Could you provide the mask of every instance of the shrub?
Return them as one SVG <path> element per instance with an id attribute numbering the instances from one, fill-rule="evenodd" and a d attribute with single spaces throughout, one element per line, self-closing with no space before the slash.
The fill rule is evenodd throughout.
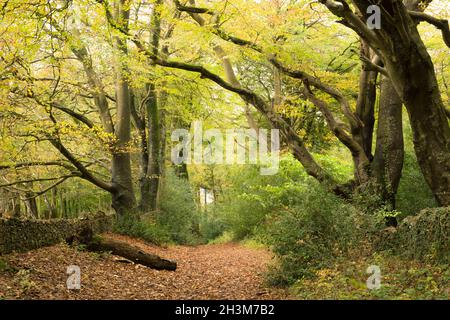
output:
<path id="1" fill-rule="evenodd" d="M 214 236 L 219 236 L 225 231 L 233 233 L 233 240 L 241 240 L 245 238 L 254 236 L 263 225 L 267 217 L 271 211 L 282 203 L 289 203 L 291 195 L 287 195 L 283 189 L 286 184 L 301 184 L 307 177 L 304 171 L 297 161 L 294 160 L 292 156 L 282 157 L 280 164 L 280 169 L 277 175 L 269 176 L 261 176 L 258 166 L 246 166 L 244 170 L 235 170 L 231 169 L 228 173 L 228 178 L 231 184 L 229 188 L 223 190 L 217 202 L 213 205 L 208 207 L 208 211 L 203 214 L 201 227 L 202 233 L 210 240 Z"/>
<path id="2" fill-rule="evenodd" d="M 304 191 L 319 184 L 312 178 L 308 176 L 302 166 L 291 154 L 283 156 L 280 160 L 280 167 L 277 175 L 267 176 L 262 176 L 258 166 L 246 166 L 245 170 L 239 169 L 227 169 L 228 179 L 231 186 L 223 190 L 216 204 L 210 207 L 202 220 L 201 229 L 203 234 L 209 239 L 226 231 L 233 232 L 233 240 L 240 240 L 257 235 L 265 228 L 265 222 L 272 212 L 277 211 L 281 208 L 293 206 L 302 199 Z M 317 156 L 321 164 L 337 174 L 335 178 L 341 181 L 345 181 L 351 173 L 351 166 L 345 164 L 337 158 L 320 155 Z"/>
<path id="3" fill-rule="evenodd" d="M 168 231 L 158 224 L 145 221 L 143 221 L 137 216 L 129 215 L 125 215 L 127 216 L 118 217 L 113 227 L 113 231 L 117 233 L 130 236 L 135 238 L 139 238 L 149 242 L 155 244 L 159 245 L 165 243 L 170 242 L 171 239 L 168 233 Z"/>
<path id="4" fill-rule="evenodd" d="M 177 177 L 172 170 L 168 170 L 165 179 L 161 192 L 160 203 L 160 210 L 156 217 L 157 224 L 162 226 L 168 233 L 172 241 L 181 244 L 196 244 L 201 242 L 199 227 L 199 216 L 198 211 L 191 188 L 188 180 Z"/>
<path id="5" fill-rule="evenodd" d="M 320 187 L 316 187 L 305 190 L 301 195 L 301 199 L 294 205 L 273 214 L 267 229 L 268 233 L 267 242 L 272 248 L 278 259 L 278 265 L 272 269 L 269 275 L 269 282 L 273 285 L 288 285 L 303 277 L 313 276 L 316 269 L 329 267 L 335 257 L 345 252 L 358 238 L 360 224 L 356 210 Z"/>
<path id="6" fill-rule="evenodd" d="M 199 217 L 189 183 L 187 180 L 179 178 L 170 170 L 168 170 L 161 190 L 160 199 L 160 211 L 148 213 L 140 216 L 136 215 L 126 215 L 118 218 L 114 226 L 114 231 L 120 234 L 128 235 L 132 237 L 139 238 L 155 244 L 160 244 L 173 242 L 179 244 L 196 244 L 201 242 L 199 231 Z"/>
<path id="7" fill-rule="evenodd" d="M 220 237 L 224 234 L 229 227 L 227 225 L 224 220 L 220 206 L 212 206 L 203 212 L 200 216 L 200 233 L 205 241 L 210 241 Z M 232 239 L 235 236 L 231 236 Z"/>
<path id="8" fill-rule="evenodd" d="M 401 212 L 403 216 L 413 215 L 423 209 L 438 206 L 428 186 L 425 181 L 417 162 L 415 154 L 411 151 L 405 153 L 405 160 L 402 175 L 396 199 L 397 203 L 397 210 Z"/>

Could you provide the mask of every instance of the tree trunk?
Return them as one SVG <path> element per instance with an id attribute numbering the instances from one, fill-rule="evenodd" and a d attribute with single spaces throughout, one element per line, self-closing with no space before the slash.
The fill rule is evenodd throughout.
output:
<path id="1" fill-rule="evenodd" d="M 416 89 L 421 86 L 426 89 L 416 91 L 412 88 L 405 101 L 408 112 L 413 133 L 413 139 L 416 155 L 423 174 L 437 201 L 442 206 L 446 206 L 450 205 L 450 130 L 440 95 L 437 91 L 437 83 L 434 76 L 429 76 L 419 73 L 416 75 L 417 85 Z M 428 73 L 435 73 L 432 68 Z"/>
<path id="2" fill-rule="evenodd" d="M 28 213 L 28 215 L 32 217 L 37 219 L 38 217 L 38 210 L 36 200 L 36 198 L 32 198 L 25 200 L 25 201 Z M 26 197 L 30 197 L 33 195 L 30 193 L 26 193 L 25 195 Z"/>
<path id="3" fill-rule="evenodd" d="M 135 207 L 135 198 L 133 188 L 131 165 L 131 160 L 129 148 L 130 136 L 130 120 L 128 94 L 128 85 L 124 82 L 118 79 L 117 97 L 118 121 L 116 129 L 116 134 L 117 142 L 114 147 L 112 159 L 112 183 L 113 187 L 112 198 L 112 206 L 119 215 L 121 215 L 132 212 Z"/>
<path id="4" fill-rule="evenodd" d="M 161 170 L 161 162 L 160 158 L 161 152 L 160 107 L 160 103 L 157 90 L 154 83 L 149 83 L 146 85 L 147 95 L 146 103 L 147 121 L 147 147 L 148 161 L 147 170 L 141 180 L 141 197 L 140 210 L 143 212 L 155 211 L 158 207 L 158 194 L 160 182 Z M 160 6 L 163 0 L 158 0 L 154 3 L 150 26 L 150 40 L 152 53 L 156 56 L 159 52 L 159 40 L 161 36 L 161 19 Z M 151 62 L 152 66 L 155 63 Z"/>
<path id="5" fill-rule="evenodd" d="M 43 218 L 48 220 L 49 218 L 50 220 L 52 209 L 52 205 L 47 196 L 47 194 L 43 194 L 41 198 L 42 199 L 43 199 L 45 205 L 43 210 L 40 212 L 43 214 Z"/>
<path id="6" fill-rule="evenodd" d="M 59 197 L 59 206 L 60 218 L 66 218 L 67 216 L 67 209 L 65 195 L 65 190 L 64 188 L 60 188 L 58 195 Z"/>
<path id="7" fill-rule="evenodd" d="M 20 202 L 21 202 L 19 193 L 13 193 L 12 201 L 13 207 L 13 212 L 12 210 L 13 217 L 15 217 L 19 218 L 21 215 L 21 209 Z"/>
<path id="8" fill-rule="evenodd" d="M 141 202 L 141 211 L 145 212 L 154 211 L 157 209 L 157 203 L 160 174 L 160 147 L 161 143 L 160 139 L 161 135 L 160 130 L 159 116 L 158 103 L 158 99 L 154 84 L 148 85 L 149 97 L 147 101 L 148 129 L 148 156 L 149 156 L 147 173 L 141 184 L 142 199 Z"/>
<path id="9" fill-rule="evenodd" d="M 390 205 L 391 209 L 395 209 L 395 199 L 401 176 L 403 166 L 404 154 L 404 147 L 402 121 L 402 102 L 388 77 L 382 76 L 380 86 L 379 110 L 378 117 L 377 140 L 375 156 L 372 165 L 373 174 L 380 189 L 380 195 L 383 202 Z"/>
<path id="10" fill-rule="evenodd" d="M 441 96 L 433 63 L 425 45 L 422 40 L 417 29 L 417 23 L 408 16 L 407 23 L 412 27 L 410 31 L 409 42 L 405 45 L 400 42 L 396 43 L 401 64 L 393 71 L 396 61 L 390 60 L 390 64 L 387 69 L 392 71 L 393 78 L 400 79 L 397 89 L 407 109 L 413 134 L 413 141 L 417 158 L 425 179 L 438 203 L 443 206 L 450 206 L 450 129 L 446 114 L 446 110 Z M 405 9 L 416 11 L 423 11 L 431 1 L 404 0 Z"/>
<path id="11" fill-rule="evenodd" d="M 52 192 L 52 199 L 51 203 L 52 205 L 51 218 L 55 219 L 58 218 L 58 197 L 57 199 L 58 193 L 58 188 L 56 187 L 54 187 L 51 192 Z"/>
<path id="12" fill-rule="evenodd" d="M 2 191 L 4 192 L 0 192 L 0 196 L 2 199 L 0 203 L 4 204 L 1 208 L 0 206 L 0 211 L 4 211 L 9 216 L 19 218 L 21 213 L 20 206 L 20 197 L 19 193 L 15 192 L 11 192 L 7 190 Z"/>
<path id="13" fill-rule="evenodd" d="M 401 98 L 407 109 L 413 133 L 413 139 L 416 155 L 423 174 L 439 205 L 444 206 L 450 205 L 450 130 L 439 88 L 432 60 L 423 42 L 417 29 L 417 21 L 413 20 L 408 10 L 414 10 L 423 2 L 415 1 L 408 1 L 404 4 L 399 1 L 391 1 L 383 0 L 379 4 L 391 18 L 384 19 L 380 29 L 375 32 L 353 24 L 353 28 L 365 37 L 372 49 L 378 51 L 396 91 Z M 332 7 L 332 2 L 325 2 L 336 15 L 342 14 L 352 22 L 356 19 L 347 13 L 351 10 L 349 6 Z M 366 13 L 369 2 L 360 0 L 353 0 L 361 13 Z M 368 19 L 367 14 L 361 19 Z"/>
<path id="14" fill-rule="evenodd" d="M 167 140 L 166 117 L 166 112 L 165 107 L 167 103 L 168 98 L 168 94 L 166 91 L 162 91 L 160 94 L 159 125 L 159 131 L 160 139 L 158 159 L 159 163 L 159 182 L 158 191 L 163 190 L 165 180 L 166 166 L 166 152 Z M 157 204 L 160 203 L 161 193 L 162 192 L 158 192 L 157 197 Z"/>
<path id="15" fill-rule="evenodd" d="M 439 205 L 444 206 L 450 205 L 450 128 L 441 96 L 433 64 L 416 28 L 410 34 L 412 40 L 409 47 L 398 47 L 399 57 L 407 57 L 387 64 L 387 68 L 392 76 L 394 87 L 401 97 L 407 109 L 413 134 L 413 140 L 416 156 L 424 177 Z"/>
<path id="16" fill-rule="evenodd" d="M 112 206 L 119 215 L 130 213 L 134 210 L 136 201 L 134 196 L 131 167 L 130 147 L 129 145 L 131 138 L 131 121 L 130 92 L 126 77 L 125 67 L 121 61 L 121 55 L 127 55 L 127 42 L 119 37 L 114 37 L 114 43 L 115 49 L 119 52 L 115 58 L 116 88 L 117 121 L 115 130 L 116 142 L 113 147 L 112 166 L 112 184 L 113 188 L 112 197 Z M 115 19 L 127 29 L 129 14 L 126 1 L 122 0 L 115 1 Z"/>
<path id="17" fill-rule="evenodd" d="M 363 65 L 360 75 L 359 86 L 359 92 L 356 107 L 356 113 L 363 123 L 363 126 L 360 131 L 354 134 L 354 138 L 361 144 L 368 159 L 372 161 L 372 149 L 374 126 L 375 121 L 374 112 L 376 97 L 376 84 L 378 73 L 374 71 L 365 70 L 365 66 Z M 361 38 L 361 53 L 360 54 L 372 60 L 373 54 L 365 41 Z"/>

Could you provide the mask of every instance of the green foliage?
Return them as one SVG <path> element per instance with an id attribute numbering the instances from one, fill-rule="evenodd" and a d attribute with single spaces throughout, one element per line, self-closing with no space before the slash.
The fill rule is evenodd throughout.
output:
<path id="1" fill-rule="evenodd" d="M 374 212 L 373 219 L 374 224 L 376 227 L 378 231 L 386 226 L 386 222 L 387 220 L 392 218 L 396 218 L 397 220 L 398 221 L 402 214 L 400 211 L 394 210 L 393 210 L 387 206 L 382 206 L 384 207 L 379 208 Z"/>
<path id="2" fill-rule="evenodd" d="M 352 203 L 357 206 L 360 211 L 366 214 L 372 215 L 380 210 L 383 211 L 384 209 L 389 210 L 388 206 L 385 202 L 381 196 L 380 191 L 380 187 L 373 179 L 358 188 L 353 192 L 352 197 Z"/>
<path id="3" fill-rule="evenodd" d="M 176 177 L 172 171 L 168 169 L 165 179 L 163 187 L 161 191 L 160 206 L 160 210 L 156 212 L 152 212 L 141 216 L 131 215 L 122 216 L 118 218 L 115 224 L 114 231 L 118 233 L 142 239 L 155 244 L 173 243 L 182 244 L 196 244 L 201 242 L 198 229 L 199 219 L 195 202 L 189 184 L 187 180 Z"/>
<path id="4" fill-rule="evenodd" d="M 200 227 L 202 233 L 208 241 L 226 231 L 232 232 L 234 240 L 240 240 L 263 233 L 269 218 L 272 219 L 272 213 L 294 206 L 303 199 L 303 194 L 308 192 L 309 188 L 318 188 L 318 183 L 307 175 L 300 163 L 290 154 L 281 157 L 279 172 L 272 176 L 261 176 L 258 166 L 248 166 L 237 168 L 226 168 L 227 180 L 218 200 L 214 205 L 208 207 L 207 212 L 202 215 Z M 336 179 L 343 180 L 349 175 L 351 166 L 335 156 L 323 156 L 317 156 L 322 165 L 335 173 Z M 220 176 L 220 172 L 215 175 Z"/>
<path id="5" fill-rule="evenodd" d="M 143 221 L 136 216 L 130 215 L 126 215 L 118 218 L 113 228 L 114 232 L 121 234 L 126 235 L 133 237 L 142 239 L 151 243 L 158 244 L 169 242 L 170 240 L 167 230 L 156 224 L 145 221 Z"/>
<path id="6" fill-rule="evenodd" d="M 418 164 L 414 152 L 406 150 L 405 154 L 404 167 L 403 166 L 402 176 L 397 195 L 397 210 L 402 212 L 402 216 L 412 215 L 417 213 L 424 208 L 436 207 L 437 204 L 428 186 L 425 181 Z"/>
<path id="7" fill-rule="evenodd" d="M 208 244 L 225 244 L 234 242 L 234 236 L 231 232 L 227 231 L 224 231 L 221 235 L 208 242 Z"/>
<path id="8" fill-rule="evenodd" d="M 450 278 L 450 267 L 445 264 L 441 265 L 420 263 L 415 261 L 385 254 L 369 254 L 358 248 L 345 258 L 339 259 L 331 266 L 316 271 L 313 278 L 304 278 L 297 281 L 292 288 L 293 294 L 300 299 L 344 299 L 348 300 L 361 299 L 399 299 L 403 300 L 416 299 L 448 299 L 448 285 Z M 374 264 L 379 266 L 381 271 L 381 285 L 379 289 L 371 290 L 367 289 L 366 281 L 370 275 L 366 273 L 367 267 Z"/>
<path id="9" fill-rule="evenodd" d="M 297 202 L 290 207 L 272 214 L 271 225 L 267 228 L 268 232 L 267 242 L 276 255 L 279 263 L 269 275 L 269 282 L 278 285 L 290 284 L 303 277 L 310 277 L 316 269 L 328 267 L 334 258 L 345 253 L 348 249 L 357 239 L 358 227 L 357 214 L 354 208 L 319 187 L 305 189 Z"/>
<path id="10" fill-rule="evenodd" d="M 1 259 L 0 260 L 0 272 L 9 272 L 13 271 L 13 268 L 11 267 L 10 266 L 5 260 Z"/>
<path id="11" fill-rule="evenodd" d="M 280 169 L 278 174 L 273 176 L 261 176 L 258 166 L 245 166 L 243 171 L 242 168 L 232 168 L 228 169 L 228 181 L 231 185 L 227 188 L 223 189 L 217 202 L 213 205 L 208 207 L 207 211 L 203 214 L 201 226 L 201 230 L 206 239 L 210 240 L 219 235 L 224 231 L 232 232 L 234 240 L 241 240 L 247 237 L 254 236 L 261 227 L 263 227 L 266 218 L 272 210 L 283 203 L 288 204 L 292 196 L 288 194 L 293 189 L 285 190 L 284 188 L 290 185 L 294 188 L 303 188 L 302 181 L 309 180 L 298 162 L 294 160 L 292 156 L 287 156 L 280 160 Z"/>
<path id="12" fill-rule="evenodd" d="M 200 233 L 205 240 L 214 242 L 213 240 L 220 238 L 225 235 L 225 239 L 233 240 L 234 236 L 231 232 L 227 232 L 228 226 L 222 214 L 222 205 L 218 204 L 211 207 L 204 211 L 200 216 Z"/>
<path id="13" fill-rule="evenodd" d="M 291 284 L 301 277 L 312 275 L 315 270 L 329 264 L 335 257 L 344 252 L 357 239 L 361 221 L 355 208 L 323 189 L 318 182 L 308 176 L 299 163 L 291 155 L 281 157 L 279 173 L 272 176 L 261 176 L 257 167 L 247 167 L 239 171 L 228 170 L 228 176 L 231 186 L 223 190 L 221 197 L 217 203 L 209 207 L 201 224 L 201 232 L 208 240 L 222 232 L 223 236 L 219 237 L 217 241 L 229 240 L 240 241 L 255 238 L 271 247 L 277 258 L 278 262 L 269 275 L 269 279 L 272 284 L 282 285 Z M 347 164 L 336 157 L 319 156 L 321 163 L 326 167 L 335 169 L 336 174 L 343 178 L 349 173 Z"/>
<path id="14" fill-rule="evenodd" d="M 157 224 L 163 227 L 167 232 L 171 240 L 180 244 L 195 244 L 201 241 L 199 229 L 199 217 L 191 188 L 188 180 L 177 177 L 172 170 L 168 170 L 166 176 L 163 187 L 161 191 L 161 197 L 160 210 L 162 211 L 157 214 Z"/>
<path id="15" fill-rule="evenodd" d="M 66 185 L 63 191 L 63 195 L 66 202 L 65 212 L 61 212 L 61 215 L 64 215 L 69 218 L 75 218 L 84 213 L 102 211 L 107 212 L 110 210 L 111 202 L 111 198 L 110 194 L 100 189 L 96 188 L 88 182 L 80 179 L 77 179 Z M 63 207 L 60 203 L 59 207 Z"/>
<path id="16" fill-rule="evenodd" d="M 82 252 L 88 251 L 87 250 L 87 245 L 85 244 L 77 244 L 75 247 L 76 250 Z"/>
<path id="17" fill-rule="evenodd" d="M 332 174 L 334 179 L 341 183 L 349 182 L 348 181 L 353 178 L 353 166 L 351 160 L 350 162 L 346 149 L 345 152 L 337 148 L 333 149 L 335 150 L 330 151 L 325 154 L 314 154 L 315 158 L 322 167 L 326 168 L 326 170 Z"/>

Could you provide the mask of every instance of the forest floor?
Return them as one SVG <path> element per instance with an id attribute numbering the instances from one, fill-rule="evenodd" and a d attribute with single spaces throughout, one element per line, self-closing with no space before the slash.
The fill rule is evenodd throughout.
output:
<path id="1" fill-rule="evenodd" d="M 270 252 L 263 249 L 250 248 L 237 244 L 218 244 L 193 247 L 181 246 L 172 246 L 163 248 L 147 244 L 139 240 L 117 235 L 107 235 L 114 238 L 122 240 L 165 258 L 177 261 L 178 267 L 175 272 L 153 270 L 140 265 L 120 262 L 118 257 L 108 254 L 98 254 L 84 251 L 82 247 L 73 248 L 63 244 L 22 253 L 14 253 L 0 257 L 0 299 L 175 299 L 286 299 L 290 297 L 285 290 L 268 288 L 264 284 L 264 274 L 272 259 Z M 66 283 L 68 277 L 67 266 L 78 265 L 81 271 L 81 290 L 68 290 Z"/>

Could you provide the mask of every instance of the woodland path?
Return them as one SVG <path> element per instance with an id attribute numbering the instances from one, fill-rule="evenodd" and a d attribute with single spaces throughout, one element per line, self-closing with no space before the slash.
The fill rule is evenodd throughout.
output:
<path id="1" fill-rule="evenodd" d="M 118 257 L 110 255 L 101 255 L 75 249 L 63 244 L 31 251 L 26 253 L 15 253 L 0 257 L 8 265 L 0 268 L 0 299 L 173 299 L 288 299 L 286 291 L 265 287 L 263 275 L 271 261 L 271 254 L 265 250 L 249 248 L 236 244 L 207 245 L 194 247 L 178 246 L 163 248 L 149 245 L 141 241 L 118 235 L 108 235 L 114 238 L 126 241 L 147 251 L 178 262 L 178 267 L 176 272 L 153 270 L 142 266 L 117 261 Z M 81 291 L 67 290 L 66 285 L 67 276 L 66 271 L 69 265 L 78 265 L 81 270 Z"/>

